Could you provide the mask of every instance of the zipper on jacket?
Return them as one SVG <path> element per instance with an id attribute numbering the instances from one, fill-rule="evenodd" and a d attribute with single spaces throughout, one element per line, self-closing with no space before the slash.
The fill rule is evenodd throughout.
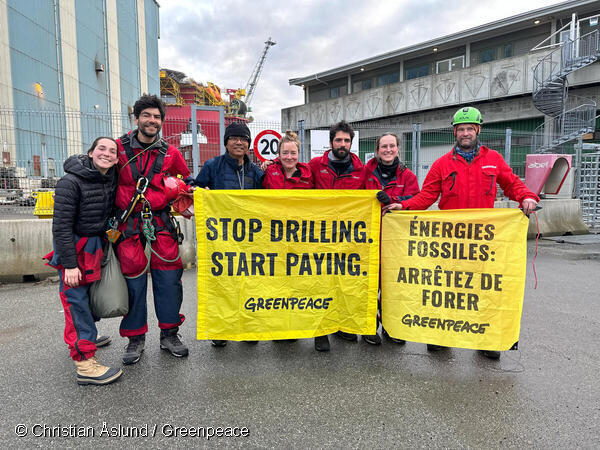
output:
<path id="1" fill-rule="evenodd" d="M 490 194 L 494 184 L 494 180 L 495 176 L 493 174 L 491 177 L 491 183 L 489 188 L 486 193 L 487 194 L 485 195 Z"/>
<path id="2" fill-rule="evenodd" d="M 244 190 L 244 183 L 242 182 L 244 178 L 244 167 L 242 164 L 242 167 L 240 171 L 236 171 L 237 176 L 241 191 L 242 190 Z M 241 176 L 240 174 L 241 171 Z"/>
<path id="3" fill-rule="evenodd" d="M 456 174 L 457 174 L 455 170 L 454 172 L 451 173 L 452 179 L 452 183 L 450 188 L 449 191 L 453 191 L 452 190 L 455 184 Z"/>

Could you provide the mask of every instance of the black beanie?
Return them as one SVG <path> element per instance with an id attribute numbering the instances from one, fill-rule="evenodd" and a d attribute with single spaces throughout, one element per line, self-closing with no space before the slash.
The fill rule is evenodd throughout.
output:
<path id="1" fill-rule="evenodd" d="M 250 131 L 248 127 L 245 123 L 241 122 L 233 122 L 225 129 L 224 140 L 224 145 L 226 145 L 229 137 L 237 136 L 242 137 L 247 139 L 249 146 L 251 145 L 251 135 Z"/>

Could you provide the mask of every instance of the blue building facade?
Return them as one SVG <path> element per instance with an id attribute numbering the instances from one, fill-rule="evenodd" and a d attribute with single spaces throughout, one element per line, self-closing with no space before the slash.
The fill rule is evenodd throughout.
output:
<path id="1" fill-rule="evenodd" d="M 62 162 L 69 155 L 85 151 L 94 138 L 100 135 L 116 136 L 133 126 L 132 106 L 142 93 L 159 94 L 158 40 L 159 36 L 159 6 L 156 0 L 0 0 L 0 145 L 2 149 L 3 165 L 24 168 L 29 176 L 59 176 L 62 172 Z"/>

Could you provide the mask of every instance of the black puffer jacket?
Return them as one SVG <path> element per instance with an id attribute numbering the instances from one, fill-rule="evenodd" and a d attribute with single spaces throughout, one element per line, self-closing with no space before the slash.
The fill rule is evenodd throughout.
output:
<path id="1" fill-rule="evenodd" d="M 65 175 L 57 182 L 54 200 L 53 227 L 52 227 L 55 250 L 60 257 L 60 261 L 65 268 L 77 268 L 77 258 L 75 244 L 73 235 L 84 236 L 101 236 L 105 233 L 109 216 L 112 211 L 116 189 L 117 177 L 115 167 L 110 168 L 106 175 L 102 175 L 94 166 L 91 158 L 86 155 L 76 155 L 68 158 L 64 164 Z"/>

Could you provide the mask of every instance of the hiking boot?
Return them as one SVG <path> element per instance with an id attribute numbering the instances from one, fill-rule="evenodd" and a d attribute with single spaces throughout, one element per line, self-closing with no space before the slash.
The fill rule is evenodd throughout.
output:
<path id="1" fill-rule="evenodd" d="M 100 335 L 99 337 L 98 335 L 95 341 L 95 344 L 97 348 L 105 346 L 111 343 L 111 337 L 106 335 Z"/>
<path id="2" fill-rule="evenodd" d="M 357 336 L 356 334 L 348 333 L 341 331 L 337 331 L 335 334 L 339 337 L 345 340 L 350 341 L 357 341 Z"/>
<path id="3" fill-rule="evenodd" d="M 160 337 L 160 348 L 169 351 L 173 356 L 180 357 L 186 357 L 189 353 L 188 348 L 180 341 L 178 333 L 179 327 L 169 329 L 161 330 Z"/>
<path id="4" fill-rule="evenodd" d="M 431 344 L 427 344 L 427 350 L 433 352 L 439 351 L 440 350 L 446 348 L 446 347 L 438 345 Z"/>
<path id="5" fill-rule="evenodd" d="M 501 355 L 500 351 L 497 351 L 483 350 L 482 353 L 484 356 L 490 359 L 495 359 L 495 360 L 499 359 Z"/>
<path id="6" fill-rule="evenodd" d="M 212 345 L 216 347 L 223 347 L 227 345 L 227 340 L 212 340 Z"/>
<path id="7" fill-rule="evenodd" d="M 380 336 L 377 333 L 373 335 L 362 335 L 362 339 L 367 343 L 373 345 L 381 345 L 382 341 Z"/>
<path id="8" fill-rule="evenodd" d="M 330 350 L 330 345 L 329 340 L 327 335 L 316 337 L 315 336 L 314 342 L 315 350 L 316 350 L 320 352 L 325 352 Z"/>
<path id="9" fill-rule="evenodd" d="M 145 334 L 134 336 L 129 337 L 129 343 L 125 348 L 125 352 L 123 356 L 122 360 L 125 365 L 136 364 L 140 359 L 141 355 L 144 350 L 145 340 Z"/>
<path id="10" fill-rule="evenodd" d="M 394 343 L 400 345 L 405 345 L 406 341 L 402 339 L 399 339 L 391 337 L 384 328 L 382 328 L 382 332 L 385 337 Z"/>
<path id="11" fill-rule="evenodd" d="M 74 361 L 77 369 L 77 383 L 80 385 L 104 385 L 109 384 L 117 380 L 122 374 L 122 370 L 117 368 L 112 368 L 99 364 L 95 356 L 94 356 L 86 360 Z"/>

